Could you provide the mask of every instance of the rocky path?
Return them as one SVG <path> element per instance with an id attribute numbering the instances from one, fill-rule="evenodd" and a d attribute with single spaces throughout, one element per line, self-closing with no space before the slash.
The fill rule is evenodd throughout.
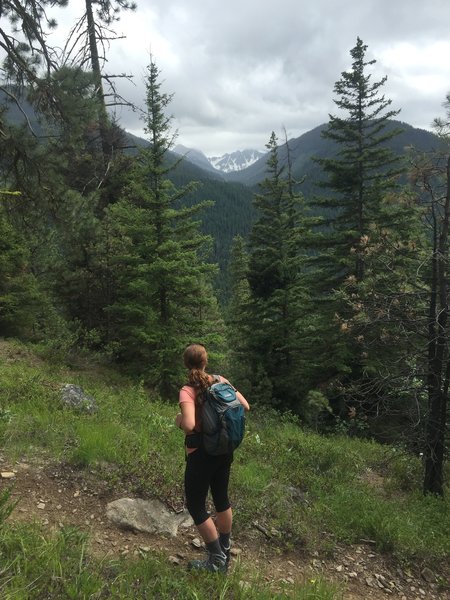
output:
<path id="1" fill-rule="evenodd" d="M 203 552 L 194 527 L 180 528 L 176 537 L 158 535 L 121 530 L 107 519 L 106 504 L 123 496 L 120 492 L 112 492 L 89 474 L 60 467 L 22 461 L 11 464 L 0 456 L 1 486 L 14 484 L 13 497 L 20 501 L 9 519 L 27 521 L 38 521 L 50 531 L 68 525 L 76 526 L 89 533 L 90 551 L 99 556 L 112 558 L 121 555 L 140 556 L 154 550 L 164 553 L 176 569 L 183 568 L 191 558 L 201 556 Z M 338 548 L 333 558 L 296 554 L 280 555 L 271 548 L 270 542 L 262 531 L 256 527 L 243 539 L 235 539 L 234 560 L 240 559 L 258 567 L 266 581 L 275 589 L 281 584 L 290 584 L 319 576 L 341 583 L 345 588 L 344 596 L 346 600 L 384 599 L 388 597 L 404 600 L 450 600 L 448 592 L 439 589 L 437 575 L 429 569 L 416 566 L 410 570 L 399 567 L 375 551 L 369 540 L 355 546 Z"/>

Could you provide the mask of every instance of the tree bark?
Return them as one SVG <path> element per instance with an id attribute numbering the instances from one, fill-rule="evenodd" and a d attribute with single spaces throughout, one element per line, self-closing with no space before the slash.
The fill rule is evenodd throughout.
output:
<path id="1" fill-rule="evenodd" d="M 94 77 L 96 89 L 96 94 L 98 102 L 98 118 L 99 132 L 101 144 L 103 159 L 105 170 L 109 161 L 111 150 L 108 140 L 108 117 L 105 102 L 105 97 L 103 87 L 101 70 L 97 44 L 97 39 L 95 27 L 95 23 L 92 6 L 92 0 L 85 0 L 87 22 L 88 26 L 89 49 L 90 53 L 92 70 Z"/>
<path id="2" fill-rule="evenodd" d="M 426 426 L 424 455 L 425 459 L 425 470 L 423 486 L 424 493 L 442 496 L 444 491 L 443 472 L 446 421 L 450 368 L 448 349 L 449 338 L 447 329 L 449 308 L 448 303 L 448 268 L 450 205 L 450 157 L 448 157 L 446 167 L 446 195 L 443 208 L 442 224 L 437 247 L 434 248 L 432 270 L 432 285 L 430 303 L 429 324 L 428 359 L 428 414 Z"/>

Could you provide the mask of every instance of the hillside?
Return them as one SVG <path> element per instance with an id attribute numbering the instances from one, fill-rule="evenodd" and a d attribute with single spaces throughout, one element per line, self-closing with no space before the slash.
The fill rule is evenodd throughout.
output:
<path id="1" fill-rule="evenodd" d="M 401 598 L 450 599 L 448 588 L 449 519 L 448 502 L 419 495 L 420 461 L 393 448 L 339 436 L 323 437 L 303 429 L 298 422 L 254 405 L 249 418 L 243 447 L 236 453 L 231 485 L 235 514 L 233 563 L 228 579 L 186 573 L 185 566 L 190 557 L 201 556 L 195 528 L 182 529 L 175 537 L 121 530 L 106 518 L 107 503 L 119 498 L 159 499 L 175 514 L 184 508 L 182 486 L 183 462 L 182 437 L 172 424 L 177 404 L 162 403 L 152 392 L 89 357 L 74 357 L 66 364 L 47 359 L 45 353 L 12 341 L 0 340 L 0 404 L 1 470 L 0 521 L 8 514 L 5 492 L 12 482 L 12 499 L 19 501 L 0 531 L 0 584 L 4 598 L 19 598 L 20 589 L 27 588 L 27 600 L 49 597 L 161 598 L 312 599 L 320 600 Z M 99 409 L 91 414 L 61 405 L 60 386 L 69 382 L 79 385 L 94 399 Z"/>
<path id="2" fill-rule="evenodd" d="M 202 214 L 202 230 L 213 238 L 211 261 L 217 263 L 223 274 L 228 263 L 230 247 L 234 237 L 240 235 L 246 238 L 250 232 L 255 216 L 252 200 L 258 185 L 266 176 L 266 157 L 264 156 L 247 168 L 227 173 L 223 173 L 213 168 L 206 157 L 200 152 L 184 148 L 184 158 L 169 176 L 178 187 L 195 180 L 199 185 L 186 199 L 187 204 L 194 204 L 206 200 L 214 200 L 214 205 Z M 318 193 L 317 183 L 321 180 L 321 170 L 319 165 L 313 161 L 313 157 L 330 157 L 337 151 L 334 142 L 321 138 L 321 132 L 325 125 L 321 125 L 298 137 L 288 141 L 291 154 L 293 176 L 299 180 L 304 180 L 300 188 L 306 198 Z M 397 121 L 392 121 L 389 126 L 403 128 L 403 133 L 389 141 L 389 146 L 400 155 L 412 147 L 424 152 L 430 151 L 438 145 L 438 139 L 434 134 Z M 8 118 L 14 123 L 25 123 L 27 118 L 37 134 L 42 133 L 38 120 L 30 104 L 25 101 L 21 102 L 24 113 L 3 95 L 0 100 L 8 105 Z M 127 152 L 135 152 L 139 148 L 148 144 L 147 140 L 125 132 L 128 146 Z M 169 163 L 176 163 L 180 158 L 180 153 L 171 152 L 167 154 Z M 286 161 L 286 149 L 283 144 L 280 148 L 280 162 Z M 219 288 L 224 285 L 219 278 Z"/>
<path id="3" fill-rule="evenodd" d="M 305 181 L 302 187 L 303 193 L 307 196 L 313 193 L 317 193 L 316 183 L 321 179 L 320 166 L 311 159 L 315 157 L 321 158 L 333 156 L 337 150 L 336 144 L 331 140 L 321 138 L 321 131 L 327 126 L 323 124 L 297 138 L 289 139 L 288 144 L 291 155 L 293 176 L 298 179 L 305 177 Z M 406 123 L 391 120 L 387 129 L 399 128 L 403 130 L 401 134 L 388 141 L 387 145 L 396 153 L 402 154 L 414 147 L 418 152 L 428 152 L 439 146 L 439 141 L 436 135 L 428 131 L 416 128 Z M 241 183 L 248 186 L 255 186 L 265 177 L 266 167 L 266 158 L 265 156 L 243 171 L 230 173 L 226 175 L 227 180 Z M 281 144 L 280 157 L 281 162 L 286 161 L 286 151 L 285 144 Z"/>

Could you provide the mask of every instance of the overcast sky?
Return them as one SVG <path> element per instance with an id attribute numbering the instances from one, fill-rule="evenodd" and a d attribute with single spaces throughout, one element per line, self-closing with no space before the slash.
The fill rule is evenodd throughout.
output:
<path id="1" fill-rule="evenodd" d="M 343 70 L 349 69 L 351 63 L 349 51 L 355 46 L 357 35 L 368 45 L 367 59 L 377 59 L 372 75 L 375 80 L 387 74 L 384 94 L 393 100 L 392 108 L 401 109 L 400 119 L 417 127 L 429 128 L 434 117 L 444 115 L 442 104 L 450 88 L 450 0 L 316 0 L 308 2 L 293 0 L 136 0 L 139 8 L 133 13 L 122 13 L 121 19 L 114 27 L 116 32 L 128 36 L 111 44 L 107 71 L 134 74 L 134 85 L 121 86 L 122 94 L 142 106 L 145 93 L 144 76 L 151 52 L 164 80 L 163 91 L 175 94 L 170 107 L 179 143 L 201 150 L 209 156 L 246 148 L 264 149 L 272 130 L 282 137 L 285 127 L 289 138 L 297 136 L 328 120 L 328 114 L 336 112 L 333 102 L 333 87 Z M 55 12 L 62 34 L 83 9 L 83 0 L 69 0 L 69 7 Z M 121 111 L 118 116 L 126 129 L 138 135 L 144 135 L 138 116 Z"/>

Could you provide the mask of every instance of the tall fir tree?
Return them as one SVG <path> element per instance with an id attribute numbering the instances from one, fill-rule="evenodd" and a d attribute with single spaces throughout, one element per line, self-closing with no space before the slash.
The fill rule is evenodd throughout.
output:
<path id="1" fill-rule="evenodd" d="M 386 143 L 401 131 L 390 125 L 389 120 L 397 115 L 399 111 L 390 109 L 391 101 L 382 94 L 382 88 L 386 81 L 386 76 L 374 83 L 368 70 L 376 61 L 366 59 L 367 47 L 358 36 L 356 46 L 351 50 L 352 70 L 343 72 L 340 80 L 336 82 L 334 90 L 337 96 L 334 101 L 341 112 L 339 116 L 332 115 L 323 136 L 337 143 L 335 157 L 316 159 L 328 178 L 320 184 L 329 191 L 327 196 L 314 199 L 314 209 L 322 214 L 322 222 L 314 244 L 313 261 L 316 281 L 314 285 L 319 326 L 322 330 L 322 352 L 328 353 L 327 368 L 319 375 L 321 384 L 336 385 L 333 393 L 345 409 L 346 400 L 342 388 L 363 377 L 365 370 L 364 352 L 358 339 L 361 334 L 358 329 L 348 327 L 361 314 L 359 297 L 363 288 L 368 295 L 376 284 L 373 278 L 367 283 L 368 258 L 379 252 L 380 235 L 383 230 L 395 229 L 405 215 L 404 202 L 394 200 L 401 197 L 398 179 L 404 168 L 399 159 L 389 148 Z"/>
<path id="2" fill-rule="evenodd" d="M 330 120 L 322 135 L 336 143 L 337 153 L 336 157 L 316 159 L 328 178 L 321 185 L 331 191 L 330 195 L 317 201 L 319 206 L 327 211 L 329 218 L 324 221 L 329 228 L 323 236 L 321 262 L 327 264 L 328 278 L 322 282 L 330 289 L 336 288 L 347 276 L 352 275 L 359 281 L 364 278 L 364 253 L 359 251 L 363 237 L 369 234 L 369 228 L 380 221 L 380 204 L 385 195 L 398 187 L 398 176 L 405 168 L 399 164 L 399 157 L 386 146 L 386 142 L 400 133 L 399 129 L 388 127 L 389 120 L 400 112 L 389 108 L 391 101 L 381 94 L 381 89 L 386 81 L 386 76 L 376 82 L 371 82 L 371 75 L 366 70 L 377 61 L 366 59 L 367 47 L 358 36 L 356 45 L 350 52 L 353 61 L 351 70 L 343 72 L 340 80 L 336 82 L 334 89 L 337 96 L 334 101 L 342 116 L 330 115 Z"/>
<path id="3" fill-rule="evenodd" d="M 122 360 L 133 363 L 135 368 L 167 398 L 173 395 L 182 375 L 180 353 L 187 342 L 200 341 L 209 345 L 213 352 L 223 345 L 223 326 L 209 280 L 215 268 L 207 262 L 209 238 L 199 233 L 199 223 L 194 216 L 207 204 L 182 207 L 182 199 L 192 188 L 193 184 L 178 189 L 169 181 L 168 174 L 177 165 L 167 163 L 167 154 L 173 143 L 174 138 L 170 130 L 171 117 L 165 115 L 172 96 L 162 93 L 159 70 L 152 60 L 148 68 L 146 101 L 147 107 L 145 127 L 150 144 L 138 157 L 132 170 L 123 197 L 108 210 L 108 221 L 115 246 L 113 260 L 116 266 L 116 287 L 117 301 L 107 308 L 114 325 L 115 335 L 113 341 Z"/>
<path id="4" fill-rule="evenodd" d="M 302 321 L 305 316 L 305 258 L 309 223 L 304 213 L 303 198 L 296 191 L 290 168 L 280 163 L 277 137 L 273 132 L 267 145 L 269 153 L 267 164 L 268 175 L 261 185 L 261 191 L 255 197 L 254 201 L 258 216 L 251 233 L 249 245 L 250 253 L 248 277 L 251 293 L 249 344 L 249 360 L 256 383 L 267 378 L 270 383 L 272 401 L 279 406 L 297 408 L 302 395 L 302 363 L 301 340 Z M 261 397 L 261 391 L 255 389 L 255 396 Z"/>
<path id="5" fill-rule="evenodd" d="M 227 273 L 227 280 L 229 292 L 229 299 L 226 309 L 226 321 L 227 327 L 229 366 L 227 371 L 231 379 L 246 397 L 251 397 L 252 382 L 253 378 L 249 361 L 249 340 L 251 332 L 250 315 L 250 288 L 248 280 L 248 265 L 249 259 L 245 241 L 241 236 L 237 236 L 233 239 Z"/>

